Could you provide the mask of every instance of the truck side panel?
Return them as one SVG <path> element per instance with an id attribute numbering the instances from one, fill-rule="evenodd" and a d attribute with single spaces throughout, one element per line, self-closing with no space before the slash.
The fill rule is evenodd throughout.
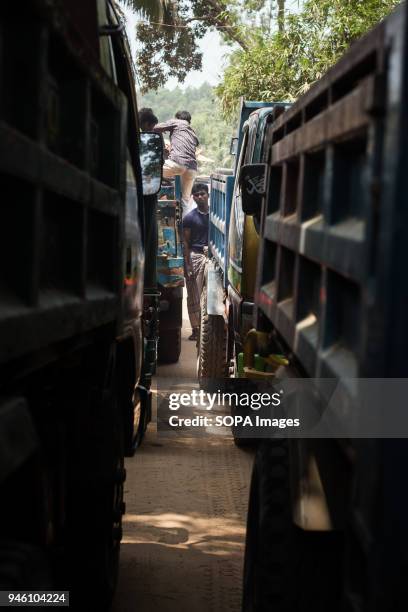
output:
<path id="1" fill-rule="evenodd" d="M 110 323 L 119 328 L 118 312 L 121 301 L 122 279 L 118 272 L 122 264 L 125 189 L 126 183 L 126 99 L 91 56 L 83 58 L 72 31 L 51 15 L 43 5 L 43 20 L 22 23 L 31 30 L 27 38 L 17 29 L 14 13 L 1 9 L 4 26 L 2 85 L 2 123 L 0 127 L 0 171 L 2 176 L 3 194 L 1 251 L 2 271 L 0 329 L 2 340 L 0 359 L 3 363 Z M 25 69 L 36 78 L 29 79 L 24 97 L 30 100 L 30 113 L 21 108 L 21 90 L 16 75 L 20 74 L 21 60 L 25 62 Z"/>
<path id="2" fill-rule="evenodd" d="M 270 353 L 279 348 L 290 360 L 287 376 L 343 380 L 349 396 L 358 401 L 359 378 L 383 378 L 407 375 L 407 362 L 403 355 L 408 332 L 408 318 L 404 300 L 407 294 L 407 276 L 402 266 L 408 235 L 406 196 L 407 55 L 408 46 L 407 5 L 401 5 L 391 16 L 353 46 L 339 62 L 286 112 L 276 119 L 265 135 L 269 156 L 269 184 L 263 207 L 254 318 L 257 331 L 268 337 Z M 245 580 L 244 610 L 253 610 L 255 592 L 264 605 L 276 595 L 267 584 L 285 586 L 280 577 L 289 571 L 294 590 L 279 591 L 283 603 L 274 605 L 277 611 L 295 608 L 295 601 L 313 601 L 313 610 L 386 611 L 407 606 L 402 576 L 408 560 L 405 548 L 407 497 L 404 487 L 407 440 L 346 439 L 301 440 L 270 441 L 260 446 L 255 469 L 249 510 Z M 307 572 L 314 559 L 325 568 L 317 579 Z M 286 536 L 288 556 L 277 558 L 276 549 Z M 266 562 L 259 561 L 256 546 L 261 540 Z M 284 500 L 280 507 L 270 501 L 280 497 Z M 281 477 L 276 478 L 276 467 L 282 468 Z M 278 520 L 283 527 L 276 530 Z"/>
<path id="3" fill-rule="evenodd" d="M 388 295 L 389 287 L 379 291 L 379 281 L 386 276 L 383 268 L 386 257 L 389 275 L 395 260 L 392 242 L 396 232 L 395 219 L 396 194 L 391 191 L 396 180 L 395 173 L 400 164 L 401 149 L 393 127 L 396 117 L 392 110 L 395 96 L 402 108 L 401 74 L 391 69 L 396 62 L 399 66 L 401 35 L 397 20 L 404 16 L 402 9 L 366 37 L 309 92 L 275 122 L 270 135 L 270 181 L 264 219 L 262 268 L 259 272 L 258 309 L 271 321 L 310 377 L 352 377 L 385 374 L 386 332 L 391 322 L 386 317 L 384 294 Z M 385 245 L 381 253 L 378 244 Z"/>
<path id="4" fill-rule="evenodd" d="M 219 174 L 213 174 L 211 177 L 211 202 L 208 245 L 209 254 L 217 263 L 223 276 L 223 283 L 225 288 L 227 283 L 227 260 L 228 238 L 229 225 L 233 186 L 235 177 L 231 175 Z"/>

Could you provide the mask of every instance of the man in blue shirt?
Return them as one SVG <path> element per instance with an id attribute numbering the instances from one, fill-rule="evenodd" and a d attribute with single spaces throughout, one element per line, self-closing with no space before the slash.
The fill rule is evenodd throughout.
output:
<path id="1" fill-rule="evenodd" d="M 196 182 L 192 189 L 192 195 L 197 206 L 183 218 L 183 238 L 185 270 L 187 294 L 187 304 L 190 321 L 192 329 L 192 333 L 189 339 L 197 341 L 198 337 L 200 318 L 200 297 L 202 289 L 204 267 L 208 245 L 209 211 L 209 206 L 208 201 L 209 197 L 208 186 L 204 183 Z"/>

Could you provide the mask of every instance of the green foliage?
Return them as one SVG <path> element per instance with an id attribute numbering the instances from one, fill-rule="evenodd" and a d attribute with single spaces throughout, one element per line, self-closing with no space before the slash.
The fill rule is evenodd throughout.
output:
<path id="1" fill-rule="evenodd" d="M 398 4 L 398 0 L 306 0 L 298 2 L 299 12 L 290 13 L 283 0 L 177 0 L 162 1 L 163 10 L 161 24 L 147 23 L 138 25 L 138 41 L 142 45 L 137 60 L 138 75 L 144 90 L 162 87 L 169 76 L 175 76 L 182 82 L 190 70 L 201 69 L 202 55 L 198 48 L 198 42 L 209 28 L 218 28 L 225 42 L 235 45 L 222 82 L 216 89 L 216 95 L 220 99 L 223 115 L 229 119 L 235 117 L 240 95 L 248 99 L 268 101 L 292 101 L 303 93 L 333 65 L 355 39 L 359 37 L 384 17 Z M 149 0 L 132 0 L 136 3 L 149 4 Z M 201 127 L 206 133 L 206 123 Z M 200 121 L 200 113 L 195 121 Z"/>
<path id="2" fill-rule="evenodd" d="M 143 91 L 163 87 L 168 77 L 175 77 L 182 83 L 190 70 L 200 70 L 202 63 L 202 54 L 198 47 L 199 40 L 203 37 L 208 29 L 217 29 L 226 44 L 237 45 L 242 49 L 247 49 L 261 35 L 270 30 L 278 11 L 278 4 L 285 0 L 172 0 L 162 1 L 162 18 L 153 20 L 154 12 L 145 10 L 151 3 L 147 0 L 121 0 L 128 5 L 132 5 L 150 19 L 148 22 L 139 23 L 136 34 L 140 49 L 136 60 L 138 75 Z M 153 5 L 161 5 L 158 0 Z"/>
<path id="3" fill-rule="evenodd" d="M 142 45 L 136 59 L 138 75 L 144 92 L 163 86 L 169 77 L 176 77 L 182 82 L 191 70 L 200 70 L 202 66 L 202 55 L 198 50 L 196 39 L 190 29 L 180 28 L 162 27 L 142 23 L 137 26 L 138 42 Z"/>
<path id="4" fill-rule="evenodd" d="M 285 29 L 253 40 L 247 50 L 237 50 L 230 57 L 230 64 L 225 71 L 223 81 L 216 89 L 216 93 L 221 101 L 223 113 L 227 118 L 235 115 L 240 95 L 248 99 L 270 101 L 284 100 L 291 101 L 303 93 L 333 65 L 355 39 L 361 36 L 383 18 L 398 4 L 398 0 L 305 0 L 301 12 L 285 15 Z"/>
<path id="5" fill-rule="evenodd" d="M 232 161 L 229 151 L 230 140 L 233 132 L 232 125 L 222 119 L 219 107 L 212 88 L 207 82 L 197 88 L 188 87 L 184 90 L 178 87 L 172 90 L 162 89 L 156 92 L 151 91 L 140 97 L 139 107 L 151 107 L 161 123 L 173 117 L 178 110 L 188 110 L 192 116 L 192 126 L 195 130 L 200 143 L 199 149 L 203 155 L 214 161 L 207 163 L 199 162 L 199 173 L 208 174 L 218 167 L 231 167 Z"/>

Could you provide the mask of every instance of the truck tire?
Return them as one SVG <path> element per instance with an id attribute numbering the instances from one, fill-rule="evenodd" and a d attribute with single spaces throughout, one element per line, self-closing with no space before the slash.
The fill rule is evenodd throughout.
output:
<path id="1" fill-rule="evenodd" d="M 227 328 L 223 317 L 219 315 L 209 315 L 207 312 L 207 287 L 204 285 L 201 297 L 201 312 L 199 336 L 198 359 L 198 375 L 200 387 L 207 390 L 220 387 L 227 375 L 228 368 L 227 359 Z"/>
<path id="2" fill-rule="evenodd" d="M 129 457 L 134 455 L 135 451 L 140 445 L 142 441 L 144 433 L 145 412 L 145 406 L 139 391 L 140 387 L 135 388 L 135 375 L 136 369 L 133 348 L 133 342 L 129 342 L 118 346 L 117 357 L 117 389 L 116 393 L 121 411 L 122 411 L 124 428 L 124 440 L 125 456 Z"/>
<path id="3" fill-rule="evenodd" d="M 139 386 L 135 390 L 132 402 L 131 422 L 125 430 L 126 435 L 125 438 L 125 457 L 132 457 L 143 442 L 144 435 L 146 431 L 148 421 L 147 390 Z"/>
<path id="4" fill-rule="evenodd" d="M 101 364 L 95 368 L 92 381 L 85 372 L 77 403 L 77 417 L 81 435 L 76 440 L 73 449 L 68 492 L 67 568 L 63 575 L 68 574 L 72 590 L 72 606 L 79 609 L 85 605 L 88 609 L 109 610 L 116 586 L 119 564 L 120 543 L 122 535 L 122 515 L 124 511 L 124 482 L 126 473 L 124 467 L 124 436 L 123 415 L 118 403 L 116 388 L 116 363 L 115 356 L 110 355 L 107 366 L 103 358 L 99 359 L 96 350 L 93 359 Z M 100 375 L 105 368 L 107 372 L 100 381 Z"/>
<path id="5" fill-rule="evenodd" d="M 262 441 L 258 449 L 252 475 L 248 512 L 243 584 L 243 612 L 299 612 L 338 612 L 341 605 L 341 591 L 339 577 L 342 573 L 342 540 L 339 533 L 304 531 L 295 526 L 292 520 L 291 500 L 289 483 L 290 479 L 287 441 L 275 440 Z"/>
<path id="6" fill-rule="evenodd" d="M 176 363 L 179 359 L 181 352 L 181 328 L 174 329 L 167 329 L 159 332 L 158 353 L 158 361 L 163 364 Z"/>
<path id="7" fill-rule="evenodd" d="M 0 540 L 0 589 L 13 591 L 26 590 L 50 590 L 54 587 L 51 577 L 51 573 L 48 560 L 45 555 L 44 550 L 30 543 L 11 540 Z"/>
<path id="8" fill-rule="evenodd" d="M 87 517 L 82 516 L 83 528 L 83 539 L 80 541 L 74 536 L 69 560 L 71 571 L 74 563 L 73 575 L 72 604 L 75 609 L 80 609 L 84 602 L 91 609 L 109 610 L 116 587 L 119 565 L 120 541 L 122 537 L 122 514 L 124 510 L 123 493 L 123 484 L 125 477 L 124 463 L 118 459 L 114 472 L 104 484 L 96 482 L 92 487 L 88 477 L 86 490 L 80 486 L 75 489 L 87 511 Z M 77 519 L 74 524 L 78 530 L 80 523 L 80 518 L 77 514 Z"/>
<path id="9" fill-rule="evenodd" d="M 255 447 L 259 444 L 259 439 L 255 438 L 244 437 L 236 433 L 237 428 L 233 425 L 231 427 L 231 431 L 233 438 L 234 444 L 239 448 L 244 448 Z M 234 420 L 236 416 L 241 415 L 241 411 L 238 410 L 235 404 L 231 401 L 230 408 L 230 413 Z"/>
<path id="10" fill-rule="evenodd" d="M 252 385 L 251 381 L 248 379 L 238 378 L 238 371 L 236 363 L 236 353 L 237 351 L 234 343 L 233 350 L 233 355 L 231 360 L 232 364 L 229 368 L 229 385 L 231 385 L 231 392 L 235 392 L 239 391 L 244 392 L 248 392 Z M 235 445 L 239 448 L 257 447 L 260 439 L 254 438 L 249 438 L 242 436 L 242 432 L 239 427 L 232 425 L 231 427 L 231 431 Z M 238 416 L 247 416 L 236 405 L 232 399 L 230 405 L 230 414 L 234 419 Z"/>

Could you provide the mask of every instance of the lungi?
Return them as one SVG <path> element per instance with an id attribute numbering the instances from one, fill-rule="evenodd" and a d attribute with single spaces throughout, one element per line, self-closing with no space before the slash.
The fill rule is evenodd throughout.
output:
<path id="1" fill-rule="evenodd" d="M 204 276 L 204 272 L 206 257 L 203 253 L 199 253 L 191 251 L 190 256 L 193 275 L 189 276 L 186 275 L 187 303 L 188 312 L 192 329 L 198 328 L 200 323 L 200 298 L 203 286 Z"/>

